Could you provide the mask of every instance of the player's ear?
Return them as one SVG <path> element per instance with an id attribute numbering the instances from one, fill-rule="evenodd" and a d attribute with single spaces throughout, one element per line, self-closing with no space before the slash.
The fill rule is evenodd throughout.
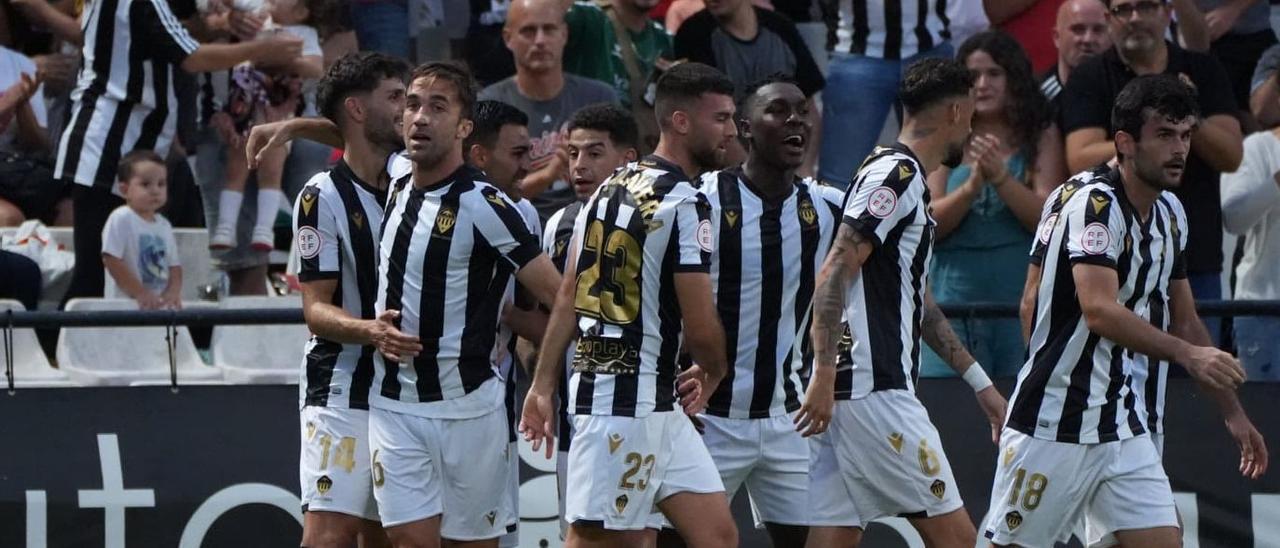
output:
<path id="1" fill-rule="evenodd" d="M 459 123 L 456 138 L 460 140 L 465 140 L 472 132 L 474 128 L 474 122 L 469 119 L 462 119 Z"/>
<path id="2" fill-rule="evenodd" d="M 633 147 L 628 147 L 624 153 L 624 158 L 626 163 L 630 163 L 636 161 L 639 155 L 637 149 Z"/>
<path id="3" fill-rule="evenodd" d="M 348 96 L 343 102 L 343 107 L 346 111 L 346 115 L 354 121 L 363 122 L 365 118 L 364 103 L 354 96 Z"/>
<path id="4" fill-rule="evenodd" d="M 484 147 L 477 143 L 472 145 L 465 151 L 466 155 L 466 161 L 477 168 L 483 170 L 487 164 L 487 151 Z"/>
<path id="5" fill-rule="evenodd" d="M 1116 151 L 1121 158 L 1134 156 L 1136 146 L 1136 138 L 1131 134 L 1126 131 L 1121 130 L 1114 133 L 1114 140 Z"/>
<path id="6" fill-rule="evenodd" d="M 688 112 L 681 110 L 674 110 L 671 116 L 671 121 L 672 127 L 676 132 L 677 134 L 684 135 L 689 134 L 691 123 L 691 118 Z"/>

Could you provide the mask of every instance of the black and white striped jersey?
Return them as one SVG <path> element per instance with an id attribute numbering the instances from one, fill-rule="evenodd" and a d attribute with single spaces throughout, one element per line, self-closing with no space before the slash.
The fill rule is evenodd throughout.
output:
<path id="1" fill-rule="evenodd" d="M 574 224 L 584 203 L 576 201 L 556 211 L 548 220 L 543 235 L 543 250 L 560 272 L 564 273 L 570 243 L 572 239 Z M 558 407 L 559 425 L 557 438 L 558 450 L 562 452 L 569 451 L 572 437 L 566 433 L 571 432 L 568 403 L 569 397 L 568 386 L 573 372 L 572 367 L 576 344 L 566 350 L 564 373 L 558 391 Z"/>
<path id="2" fill-rule="evenodd" d="M 936 224 L 929 212 L 930 196 L 920 161 L 907 146 L 896 143 L 886 147 L 877 147 L 861 166 L 844 198 L 842 221 L 874 244 L 875 248 L 862 266 L 847 295 L 844 316 L 847 331 L 839 346 L 835 391 L 836 399 L 858 399 L 880 390 L 905 390 L 914 392 L 919 373 L 921 342 L 920 335 L 924 298 Z"/>
<path id="3" fill-rule="evenodd" d="M 517 441 L 517 423 L 520 410 L 518 406 L 517 380 L 516 333 L 505 323 L 500 323 L 497 343 L 495 346 L 493 359 L 498 365 L 499 373 L 505 383 L 505 394 L 504 399 L 510 431 L 510 442 Z M 540 240 L 542 235 L 542 229 L 537 211 L 530 201 L 519 197 L 506 195 L 514 204 L 530 232 L 536 238 Z M 536 301 L 518 284 L 511 270 L 505 290 L 504 306 L 537 306 Z M 528 303 L 529 299 L 535 302 Z"/>
<path id="4" fill-rule="evenodd" d="M 674 409 L 677 360 L 682 343 L 682 325 L 674 278 L 678 272 L 708 272 L 714 240 L 706 197 L 696 189 L 681 168 L 653 154 L 618 171 L 601 186 L 576 217 L 573 240 L 577 258 L 575 306 L 579 332 L 569 389 L 569 406 L 572 413 L 638 417 Z"/>
<path id="5" fill-rule="evenodd" d="M 59 144 L 55 177 L 87 186 L 111 187 L 116 181 L 116 172 L 121 154 L 137 149 L 152 149 L 163 155 L 167 152 L 176 131 L 177 105 L 173 77 L 185 58 L 199 47 L 174 14 L 165 0 L 89 0 L 81 17 L 84 35 L 83 60 L 71 98 L 73 103 L 71 116 Z"/>
<path id="6" fill-rule="evenodd" d="M 340 160 L 333 169 L 316 175 L 304 186 L 294 206 L 294 235 L 300 260 L 299 279 L 303 283 L 318 280 L 338 280 L 331 304 L 343 308 L 352 318 L 375 319 L 375 300 L 378 284 L 378 246 L 386 191 L 378 189 L 359 179 L 345 161 Z M 368 396 L 374 375 L 375 347 L 355 344 L 343 344 L 313 335 L 307 344 L 299 386 L 302 406 L 311 406 L 368 409 Z"/>
<path id="7" fill-rule="evenodd" d="M 771 202 L 762 197 L 740 168 L 703 174 L 700 185 L 711 207 L 712 230 L 718 239 L 711 260 L 711 274 L 717 307 L 725 333 L 729 371 L 708 402 L 707 414 L 731 418 L 763 418 L 782 415 L 800 408 L 801 371 L 811 360 L 808 329 L 814 285 L 840 220 L 840 191 L 796 178 L 790 195 L 780 202 Z"/>
<path id="8" fill-rule="evenodd" d="M 1130 385 L 1139 402 L 1139 413 L 1149 432 L 1162 433 L 1169 363 L 1161 360 L 1151 361 L 1147 356 L 1129 351 L 1134 365 Z M 1074 193 L 1094 179 L 1108 173 L 1112 169 L 1104 164 L 1077 173 L 1053 191 L 1045 202 L 1031 252 L 1030 261 L 1037 266 L 1041 265 L 1045 251 L 1062 208 Z M 1147 317 L 1155 327 L 1166 331 L 1169 326 L 1167 283 L 1165 290 L 1158 290 L 1152 294 Z"/>
<path id="9" fill-rule="evenodd" d="M 834 51 L 892 60 L 906 59 L 937 46 L 950 39 L 949 20 L 946 13 L 948 0 L 837 0 L 839 7 L 839 22 L 837 28 L 837 44 Z"/>
<path id="10" fill-rule="evenodd" d="M 1044 251 L 1027 363 L 1021 368 L 1008 415 L 1007 426 L 1038 438 L 1069 443 L 1097 443 L 1125 439 L 1146 432 L 1144 403 L 1131 387 L 1135 366 L 1131 352 L 1088 330 L 1077 298 L 1072 266 L 1078 263 L 1094 264 L 1116 269 L 1119 280 L 1118 302 L 1141 316 L 1164 323 L 1163 295 L 1167 295 L 1169 279 L 1185 277 L 1182 255 L 1187 239 L 1187 219 L 1181 204 L 1171 192 L 1162 192 L 1144 221 L 1126 197 L 1118 171 L 1113 170 L 1072 192 L 1052 225 Z M 1151 402 L 1160 401 L 1159 390 Z"/>
<path id="11" fill-rule="evenodd" d="M 370 397 L 371 406 L 404 413 L 439 418 L 464 418 L 477 416 L 501 407 L 504 392 L 493 357 L 506 285 L 513 274 L 540 254 L 538 242 L 515 207 L 501 191 L 484 181 L 483 173 L 464 165 L 440 181 L 419 188 L 406 178 L 394 182 L 385 217 L 379 257 L 378 311 L 400 310 L 400 330 L 420 337 L 423 350 L 411 363 L 386 363 L 381 355 L 375 356 L 375 391 Z"/>

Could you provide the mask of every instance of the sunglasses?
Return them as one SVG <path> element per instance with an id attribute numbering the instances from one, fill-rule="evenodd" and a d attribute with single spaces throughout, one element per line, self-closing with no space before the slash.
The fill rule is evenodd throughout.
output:
<path id="1" fill-rule="evenodd" d="M 1142 16 L 1148 16 L 1152 15 L 1165 5 L 1166 2 L 1148 0 L 1122 5 L 1112 6 L 1109 11 L 1114 16 L 1123 19 L 1128 19 L 1136 12 Z"/>

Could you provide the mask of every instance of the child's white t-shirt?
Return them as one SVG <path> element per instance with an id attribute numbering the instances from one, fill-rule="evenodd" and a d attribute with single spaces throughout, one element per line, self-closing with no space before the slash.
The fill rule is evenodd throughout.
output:
<path id="1" fill-rule="evenodd" d="M 180 266 L 179 254 L 171 223 L 159 213 L 155 214 L 153 221 L 148 222 L 127 206 L 120 206 L 111 213 L 106 222 L 102 235 L 102 253 L 120 259 L 139 279 L 146 288 L 158 295 L 164 291 L 168 284 L 170 267 Z M 109 274 L 106 276 L 104 296 L 108 298 L 130 298 Z"/>

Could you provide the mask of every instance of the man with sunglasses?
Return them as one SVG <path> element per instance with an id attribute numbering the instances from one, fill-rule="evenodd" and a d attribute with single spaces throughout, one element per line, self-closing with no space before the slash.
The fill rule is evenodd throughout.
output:
<path id="1" fill-rule="evenodd" d="M 1195 89 L 1201 120 L 1194 133 L 1182 185 L 1174 192 L 1186 206 L 1190 229 L 1186 263 L 1190 284 L 1197 300 L 1221 299 L 1220 275 L 1223 262 L 1219 175 L 1238 168 L 1243 153 L 1241 128 L 1234 114 L 1237 108 L 1227 74 L 1215 58 L 1206 54 L 1184 50 L 1163 38 L 1170 24 L 1172 8 L 1169 2 L 1160 0 L 1110 0 L 1107 4 L 1107 24 L 1113 47 L 1101 55 L 1085 61 L 1076 68 L 1061 95 L 1063 111 L 1062 120 L 1069 169 L 1075 173 L 1111 160 L 1117 154 L 1111 137 L 1114 133 L 1111 117 L 1111 108 L 1123 87 L 1137 76 L 1153 74 L 1172 74 Z M 1216 343 L 1218 337 L 1218 319 L 1205 321 Z"/>

